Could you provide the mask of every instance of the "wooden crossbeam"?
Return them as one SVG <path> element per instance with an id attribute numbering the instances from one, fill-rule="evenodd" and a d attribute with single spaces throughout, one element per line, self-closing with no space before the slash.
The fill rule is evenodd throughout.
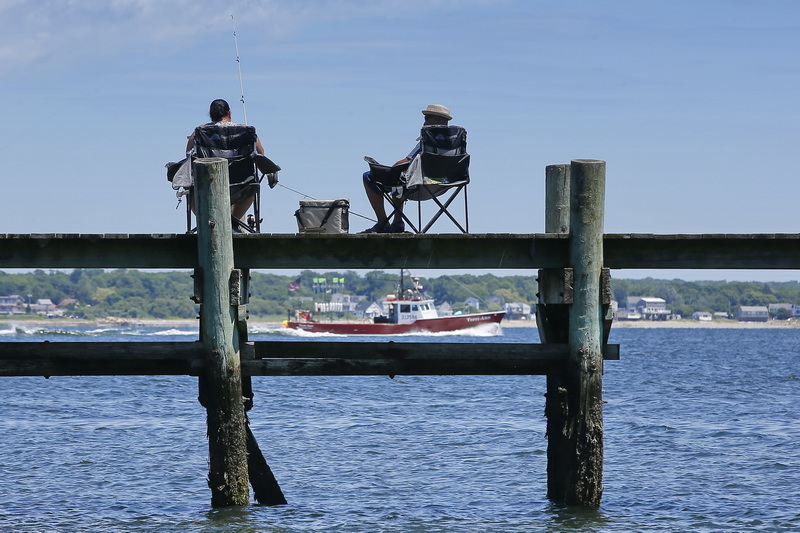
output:
<path id="1" fill-rule="evenodd" d="M 519 344 L 503 343 L 491 344 L 450 343 L 446 344 L 375 342 L 256 341 L 246 343 L 242 350 L 242 369 L 244 375 L 260 376 L 409 375 L 544 375 L 567 357 L 567 345 Z M 2 342 L 0 346 L 0 376 L 87 376 L 110 375 L 199 375 L 203 368 L 203 350 L 200 342 Z M 604 359 L 619 360 L 619 345 L 606 345 Z"/>
<path id="2" fill-rule="evenodd" d="M 569 237 L 564 234 L 419 234 L 343 235 L 243 234 L 233 236 L 235 268 L 266 269 L 455 269 L 531 269 L 568 267 Z M 604 239 L 604 267 L 616 269 L 800 269 L 800 234 L 709 234 L 687 235 L 605 234 Z M 196 235 L 157 234 L 153 235 L 121 234 L 79 235 L 71 234 L 24 235 L 0 234 L 0 268 L 123 268 L 192 269 L 197 267 Z"/>

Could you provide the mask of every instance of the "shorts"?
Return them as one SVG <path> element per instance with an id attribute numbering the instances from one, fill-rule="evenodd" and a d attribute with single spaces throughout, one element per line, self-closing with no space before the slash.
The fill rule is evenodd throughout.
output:
<path id="1" fill-rule="evenodd" d="M 230 204 L 233 205 L 241 201 L 254 196 L 258 190 L 259 184 L 257 183 L 251 183 L 244 185 L 235 185 L 230 186 Z M 195 188 L 190 189 L 189 197 L 190 205 L 194 207 L 194 194 Z"/>
<path id="2" fill-rule="evenodd" d="M 363 174 L 363 179 L 364 185 L 374 192 L 378 194 L 382 194 L 383 192 L 381 188 L 377 184 L 371 180 L 371 173 L 368 171 Z"/>
<path id="3" fill-rule="evenodd" d="M 245 185 L 238 185 L 234 184 L 230 186 L 230 201 L 231 205 L 235 204 L 239 202 L 255 195 L 259 187 L 259 183 L 250 183 Z"/>

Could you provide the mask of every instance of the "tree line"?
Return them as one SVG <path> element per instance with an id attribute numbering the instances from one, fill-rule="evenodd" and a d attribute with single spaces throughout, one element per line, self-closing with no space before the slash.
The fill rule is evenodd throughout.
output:
<path id="1" fill-rule="evenodd" d="M 182 271 L 155 272 L 132 270 L 77 269 L 70 272 L 37 270 L 23 273 L 8 273 L 0 271 L 0 296 L 19 295 L 26 303 L 48 298 L 57 305 L 65 301 L 69 303 L 66 315 L 83 318 L 100 318 L 111 316 L 126 318 L 195 318 L 198 306 L 189 298 L 194 294 L 192 272 Z M 688 316 L 697 311 L 732 313 L 737 307 L 778 303 L 800 304 L 800 282 L 744 282 L 663 280 L 647 278 L 638 280 L 612 279 L 612 293 L 622 307 L 629 297 L 646 296 L 663 298 L 674 313 Z M 293 276 L 251 271 L 249 312 L 252 317 L 267 320 L 284 318 L 288 311 L 309 306 L 309 302 L 326 300 L 332 292 L 365 296 L 370 301 L 380 300 L 394 291 L 400 275 L 395 272 L 373 271 L 363 275 L 353 271 L 321 273 L 307 270 Z M 464 302 L 471 297 L 480 300 L 483 311 L 500 308 L 504 303 L 521 302 L 533 305 L 538 301 L 536 276 L 510 276 L 449 274 L 420 280 L 427 294 L 438 303 L 449 302 L 455 310 L 470 310 Z"/>

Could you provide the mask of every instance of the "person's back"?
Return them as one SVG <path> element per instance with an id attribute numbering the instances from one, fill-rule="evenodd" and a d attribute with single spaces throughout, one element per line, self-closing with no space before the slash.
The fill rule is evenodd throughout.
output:
<path id="1" fill-rule="evenodd" d="M 198 157 L 223 157 L 233 161 L 229 171 L 231 184 L 242 184 L 231 189 L 232 217 L 242 220 L 255 199 L 258 186 L 254 161 L 242 159 L 254 152 L 264 155 L 264 151 L 254 127 L 231 122 L 231 109 L 224 99 L 216 99 L 209 105 L 209 116 L 212 122 L 200 126 L 189 136 L 186 149 L 187 153 L 194 151 Z"/>
<path id="2" fill-rule="evenodd" d="M 257 180 L 257 172 L 253 158 L 257 136 L 253 126 L 221 122 L 207 124 L 197 127 L 194 134 L 195 142 L 194 146 L 196 157 L 220 157 L 229 160 L 229 181 L 231 185 L 247 183 Z M 236 195 L 236 191 L 232 189 L 231 194 Z"/>
<path id="3" fill-rule="evenodd" d="M 255 150 L 255 145 L 257 137 L 255 127 L 229 122 L 218 122 L 198 126 L 195 131 L 195 148 L 197 157 L 222 157 L 226 159 L 232 159 L 250 156 Z"/>
<path id="4" fill-rule="evenodd" d="M 467 134 L 466 130 L 462 126 L 448 125 L 424 125 L 421 130 L 420 139 L 422 146 L 422 151 L 442 155 L 461 155 L 467 153 L 466 148 L 467 144 L 466 140 Z"/>

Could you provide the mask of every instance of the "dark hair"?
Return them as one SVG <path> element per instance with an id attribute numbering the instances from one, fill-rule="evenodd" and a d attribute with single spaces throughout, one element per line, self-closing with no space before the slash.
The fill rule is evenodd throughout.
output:
<path id="1" fill-rule="evenodd" d="M 215 99 L 210 105 L 209 113 L 210 117 L 213 122 L 218 122 L 230 114 L 230 109 L 229 105 L 225 100 L 221 99 Z"/>

